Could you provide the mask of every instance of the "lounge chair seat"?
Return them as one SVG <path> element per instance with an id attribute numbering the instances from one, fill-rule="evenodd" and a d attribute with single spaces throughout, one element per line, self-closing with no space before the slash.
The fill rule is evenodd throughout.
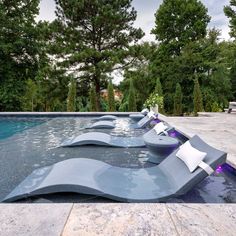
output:
<path id="1" fill-rule="evenodd" d="M 90 145 L 104 146 L 121 147 L 127 148 L 130 147 L 144 147 L 145 145 L 144 141 L 143 141 L 142 137 L 125 137 L 113 136 L 105 133 L 99 132 L 89 132 L 80 135 L 74 138 L 66 140 L 66 141 L 61 144 L 61 147 L 77 146 Z"/>
<path id="2" fill-rule="evenodd" d="M 192 173 L 189 170 L 183 161 L 176 157 L 176 150 L 157 166 L 146 168 L 137 169 L 116 167 L 100 161 L 85 158 L 69 159 L 55 164 L 51 166 L 41 168 L 34 171 L 9 194 L 4 200 L 4 202 L 11 202 L 20 199 L 38 195 L 60 192 L 73 192 L 101 196 L 115 200 L 125 202 L 161 202 L 171 197 L 175 197 L 186 193 L 208 176 L 207 171 L 199 167 Z M 197 136 L 194 136 L 190 141 L 191 145 L 196 148 L 207 153 L 207 155 L 204 160 L 211 168 L 215 169 L 226 161 L 226 153 L 218 150 L 208 145 Z"/>

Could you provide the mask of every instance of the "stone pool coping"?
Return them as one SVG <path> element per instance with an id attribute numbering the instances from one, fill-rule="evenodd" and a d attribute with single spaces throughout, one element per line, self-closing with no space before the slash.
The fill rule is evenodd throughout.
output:
<path id="1" fill-rule="evenodd" d="M 149 203 L 141 204 L 103 203 L 85 204 L 0 204 L 0 236 L 22 235 L 26 236 L 30 235 L 39 236 L 47 235 L 54 236 L 68 236 L 81 235 L 85 236 L 100 235 L 141 235 L 169 235 L 174 236 L 191 235 L 234 236 L 236 231 L 236 204 L 157 204 Z"/>

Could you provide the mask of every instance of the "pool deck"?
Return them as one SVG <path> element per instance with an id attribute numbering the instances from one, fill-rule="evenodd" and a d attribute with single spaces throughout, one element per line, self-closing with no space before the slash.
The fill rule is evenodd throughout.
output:
<path id="1" fill-rule="evenodd" d="M 227 163 L 236 168 L 236 113 L 205 113 L 201 112 L 198 117 L 167 117 L 160 114 L 160 118 L 167 122 L 174 127 L 180 132 L 190 137 L 196 134 L 198 135 L 209 144 L 216 148 L 224 151 L 228 153 L 227 158 Z"/>
<path id="2" fill-rule="evenodd" d="M 0 236 L 22 235 L 26 236 L 31 235 L 37 236 L 46 235 L 54 236 L 95 235 L 120 235 L 125 236 L 142 235 L 187 235 L 234 236 L 236 231 L 236 204 L 152 204 L 131 204 L 117 203 L 51 204 L 0 204 Z M 236 168 L 236 114 L 218 113 L 201 113 L 199 117 L 166 117 L 161 115 L 160 118 L 168 122 L 182 132 L 190 137 L 197 134 L 214 147 L 228 152 L 228 163 Z"/>

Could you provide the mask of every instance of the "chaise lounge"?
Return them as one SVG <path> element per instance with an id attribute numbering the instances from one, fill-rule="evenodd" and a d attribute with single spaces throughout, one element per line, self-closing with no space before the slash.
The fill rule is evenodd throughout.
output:
<path id="1" fill-rule="evenodd" d="M 84 133 L 76 137 L 73 137 L 66 140 L 59 146 L 64 147 L 81 146 L 88 145 L 107 146 L 118 147 L 127 148 L 142 147 L 146 146 L 144 141 L 143 136 L 139 137 L 125 137 L 115 136 L 108 134 L 100 132 L 87 132 L 89 133 Z M 169 126 L 165 125 L 161 122 L 160 122 L 152 129 L 148 131 L 145 135 L 149 140 L 156 139 L 158 135 L 168 135 L 168 131 L 169 133 L 174 128 Z"/>
<path id="2" fill-rule="evenodd" d="M 111 199 L 124 202 L 163 202 L 169 198 L 185 194 L 214 171 L 217 167 L 225 162 L 227 154 L 212 147 L 207 144 L 197 136 L 193 136 L 188 143 L 195 151 L 187 153 L 183 145 L 171 154 L 157 166 L 149 168 L 135 169 L 115 167 L 100 161 L 82 158 L 69 159 L 55 164 L 51 166 L 41 168 L 34 171 L 9 194 L 3 201 L 10 202 L 29 197 L 45 194 L 65 192 L 71 192 L 101 196 Z M 183 159 L 183 151 L 185 151 L 185 159 L 187 154 L 187 161 Z M 195 154 L 200 153 L 201 159 Z"/>
<path id="3" fill-rule="evenodd" d="M 136 129 L 140 129 L 145 127 L 150 124 L 151 121 L 157 118 L 157 116 L 151 111 L 143 118 L 138 122 L 135 124 L 131 124 L 131 127 L 129 128 Z M 97 122 L 96 122 L 93 124 L 92 124 L 85 128 L 87 129 L 112 129 L 116 127 L 114 121 L 110 121 L 102 120 Z"/>
<path id="4" fill-rule="evenodd" d="M 139 113 L 131 114 L 130 113 L 129 118 L 130 118 L 136 121 L 140 120 L 146 116 L 148 114 L 149 110 L 146 108 L 144 109 Z M 118 119 L 118 117 L 113 115 L 105 115 L 97 118 L 93 118 L 95 119 L 93 120 L 100 121 L 106 120 L 109 121 Z"/>

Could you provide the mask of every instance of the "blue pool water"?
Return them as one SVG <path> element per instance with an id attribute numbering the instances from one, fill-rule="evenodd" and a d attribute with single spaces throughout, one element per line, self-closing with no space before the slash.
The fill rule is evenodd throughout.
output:
<path id="1" fill-rule="evenodd" d="M 146 162 L 148 154 L 147 148 L 123 148 L 101 147 L 89 146 L 69 148 L 59 148 L 60 144 L 69 137 L 76 136 L 85 132 L 96 131 L 94 130 L 84 130 L 83 128 L 92 122 L 90 117 L 60 117 L 52 119 L 32 118 L 0 118 L 0 172 L 1 176 L 0 181 L 0 201 L 34 170 L 38 168 L 51 165 L 70 158 L 88 158 L 102 161 L 115 166 L 133 168 L 147 168 L 153 166 L 153 164 Z M 189 192 L 183 196 L 169 200 L 168 202 L 195 203 L 223 203 L 232 202 L 236 203 L 236 175 L 235 170 L 226 165 L 217 170 L 214 175 L 208 177 Z M 51 194 L 25 200 L 22 202 L 110 202 L 110 200 L 100 197 L 68 193 Z M 148 130 L 130 130 L 129 127 L 131 121 L 127 118 L 121 118 L 116 121 L 116 128 L 112 130 L 99 130 L 99 131 L 118 136 L 139 136 L 144 134 Z"/>
<path id="2" fill-rule="evenodd" d="M 42 119 L 38 119 L 20 118 L 13 119 L 11 118 L 0 118 L 0 139 L 4 139 L 9 137 L 17 133 L 33 127 L 37 125 L 42 124 L 44 121 Z"/>

